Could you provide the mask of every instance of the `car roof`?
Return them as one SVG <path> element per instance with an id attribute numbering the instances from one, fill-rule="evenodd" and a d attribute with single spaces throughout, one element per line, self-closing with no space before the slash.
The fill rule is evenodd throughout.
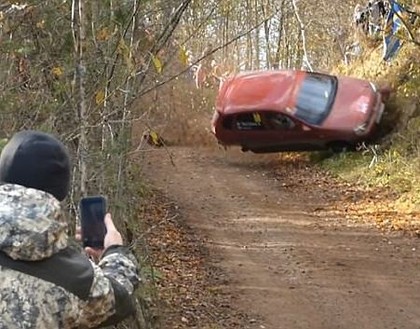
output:
<path id="1" fill-rule="evenodd" d="M 296 92 L 296 88 L 307 72 L 295 70 L 267 70 L 265 71 L 256 71 L 240 73 L 233 77 L 225 81 L 220 90 L 216 104 L 217 110 L 222 113 L 227 114 L 232 114 L 249 110 L 276 110 L 282 112 L 293 103 L 294 96 Z"/>

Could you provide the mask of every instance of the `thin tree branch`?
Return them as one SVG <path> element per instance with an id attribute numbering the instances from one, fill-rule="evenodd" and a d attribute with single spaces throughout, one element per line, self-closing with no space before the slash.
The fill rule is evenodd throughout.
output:
<path id="1" fill-rule="evenodd" d="M 149 88 L 139 92 L 135 98 L 133 98 L 131 102 L 135 101 L 138 98 L 146 94 L 167 83 L 177 78 L 183 74 L 187 72 L 193 67 L 206 58 L 223 48 L 226 47 L 234 42 L 250 33 L 272 18 L 276 13 L 276 12 L 271 15 L 249 29 L 237 35 L 227 42 L 219 46 L 214 48 L 204 55 L 200 57 L 192 63 L 186 68 L 178 73 L 160 82 Z"/>

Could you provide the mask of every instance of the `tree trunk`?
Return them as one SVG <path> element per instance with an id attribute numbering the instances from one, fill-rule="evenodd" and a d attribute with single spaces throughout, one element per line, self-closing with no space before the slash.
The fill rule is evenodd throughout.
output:
<path id="1" fill-rule="evenodd" d="M 86 42 L 85 25 L 84 0 L 72 0 L 72 27 L 75 44 L 75 54 L 76 62 L 75 79 L 76 97 L 79 120 L 79 128 L 80 126 L 77 152 L 78 150 L 78 159 L 80 178 L 80 191 L 82 196 L 87 195 L 87 182 L 88 176 L 87 159 L 88 149 L 89 151 L 87 136 L 87 120 L 86 92 L 85 88 L 86 84 L 86 69 L 84 57 L 84 46 Z"/>
<path id="2" fill-rule="evenodd" d="M 305 26 L 300 16 L 298 8 L 296 2 L 296 0 L 291 0 L 296 18 L 299 24 L 301 36 L 303 53 L 303 66 L 311 71 L 313 71 L 312 65 L 311 65 L 307 50 L 306 43 L 306 39 Z"/>

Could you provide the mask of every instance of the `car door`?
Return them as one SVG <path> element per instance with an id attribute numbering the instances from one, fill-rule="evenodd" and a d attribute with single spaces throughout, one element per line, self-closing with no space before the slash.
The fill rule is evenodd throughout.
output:
<path id="1" fill-rule="evenodd" d="M 264 138 L 266 127 L 262 119 L 261 114 L 257 111 L 248 111 L 246 112 L 237 113 L 234 117 L 233 124 L 233 133 L 235 134 L 236 138 L 240 145 L 249 148 L 259 145 Z"/>
<path id="2" fill-rule="evenodd" d="M 253 111 L 255 112 L 238 113 L 235 117 L 235 121 L 234 128 L 241 146 L 247 150 L 265 152 L 269 152 L 293 150 L 298 148 L 301 130 L 301 124 L 289 116 L 273 111 Z"/>
<path id="3" fill-rule="evenodd" d="M 314 150 L 322 148 L 324 142 L 318 138 L 320 131 L 317 127 L 313 127 L 305 124 L 292 116 L 283 113 L 273 112 L 267 112 L 263 117 L 267 127 L 267 136 L 266 143 L 274 148 L 276 148 L 280 151 L 297 151 Z"/>
<path id="4" fill-rule="evenodd" d="M 255 111 L 235 114 L 232 132 L 243 149 L 262 152 L 295 151 L 316 149 L 313 144 L 317 133 L 316 130 L 303 124 L 297 119 L 282 113 L 271 111 Z"/>

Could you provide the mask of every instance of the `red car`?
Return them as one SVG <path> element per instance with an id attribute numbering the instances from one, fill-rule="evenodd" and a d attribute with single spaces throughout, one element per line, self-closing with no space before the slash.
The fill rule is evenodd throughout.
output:
<path id="1" fill-rule="evenodd" d="M 243 151 L 251 151 L 257 153 L 292 151 L 305 151 L 329 149 L 340 151 L 354 148 L 358 143 L 371 140 L 384 111 L 383 94 L 373 83 L 356 78 L 335 76 L 326 74 L 292 70 L 270 70 L 238 74 L 224 82 L 219 91 L 212 121 L 212 130 L 220 144 L 227 146 L 232 145 L 241 146 Z"/>

